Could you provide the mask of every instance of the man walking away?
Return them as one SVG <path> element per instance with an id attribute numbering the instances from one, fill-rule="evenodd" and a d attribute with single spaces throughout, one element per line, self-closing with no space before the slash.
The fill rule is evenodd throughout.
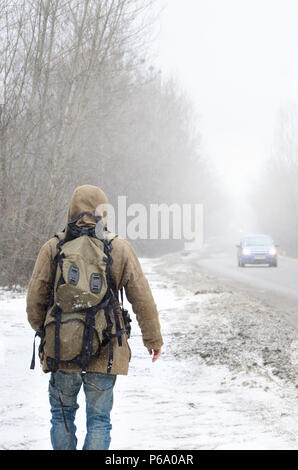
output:
<path id="1" fill-rule="evenodd" d="M 160 355 L 163 343 L 157 309 L 148 282 L 143 273 L 137 257 L 130 243 L 107 230 L 106 221 L 107 216 L 106 207 L 108 200 L 101 188 L 89 185 L 76 187 L 70 202 L 66 229 L 45 243 L 39 252 L 27 291 L 27 311 L 29 323 L 41 339 L 39 354 L 43 371 L 50 374 L 49 395 L 51 414 L 51 441 L 54 450 L 75 450 L 77 444 L 75 420 L 78 393 L 82 385 L 85 394 L 87 431 L 83 450 L 105 450 L 109 448 L 111 424 L 110 415 L 113 404 L 113 390 L 117 375 L 127 375 L 131 353 L 128 341 L 130 330 L 130 319 L 119 298 L 123 299 L 123 289 L 136 317 L 141 330 L 143 342 L 155 362 Z M 33 354 L 31 368 L 34 368 L 35 359 Z"/>

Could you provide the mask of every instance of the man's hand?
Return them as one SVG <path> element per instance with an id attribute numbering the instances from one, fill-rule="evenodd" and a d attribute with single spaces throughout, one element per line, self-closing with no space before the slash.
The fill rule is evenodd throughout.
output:
<path id="1" fill-rule="evenodd" d="M 162 348 L 160 348 L 156 350 L 148 349 L 149 354 L 152 355 L 153 352 L 152 362 L 154 362 L 159 358 L 161 354 Z"/>

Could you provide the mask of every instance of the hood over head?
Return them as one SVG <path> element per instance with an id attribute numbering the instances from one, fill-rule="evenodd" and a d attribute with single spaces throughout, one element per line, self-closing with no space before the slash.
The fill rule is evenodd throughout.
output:
<path id="1" fill-rule="evenodd" d="M 74 191 L 72 195 L 68 211 L 67 224 L 78 215 L 83 212 L 88 211 L 102 218 L 105 226 L 107 225 L 107 208 L 108 200 L 103 190 L 96 186 L 90 185 L 83 185 L 77 187 Z M 90 215 L 86 214 L 77 223 L 77 225 L 96 225 L 96 221 Z"/>

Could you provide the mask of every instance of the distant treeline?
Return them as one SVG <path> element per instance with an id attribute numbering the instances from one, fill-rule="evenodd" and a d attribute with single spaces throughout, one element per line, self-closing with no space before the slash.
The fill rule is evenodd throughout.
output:
<path id="1" fill-rule="evenodd" d="M 291 256 L 298 257 L 298 104 L 293 102 L 282 106 L 279 111 L 272 149 L 272 153 L 264 167 L 259 183 L 256 185 L 253 198 L 253 203 L 258 219 L 259 224 L 263 231 L 271 235 L 279 245 L 280 252 Z"/>

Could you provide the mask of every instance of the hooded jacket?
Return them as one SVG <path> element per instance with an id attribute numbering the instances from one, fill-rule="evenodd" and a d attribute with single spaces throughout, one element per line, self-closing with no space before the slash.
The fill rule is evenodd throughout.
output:
<path id="1" fill-rule="evenodd" d="M 141 330 L 144 347 L 151 349 L 159 349 L 163 343 L 157 309 L 147 280 L 143 273 L 134 249 L 127 240 L 116 236 L 112 242 L 113 249 L 111 253 L 113 260 L 110 272 L 112 279 L 117 290 L 124 288 L 127 299 L 131 304 Z M 46 314 L 54 279 L 55 269 L 53 261 L 57 252 L 57 245 L 59 238 L 53 237 L 44 244 L 39 252 L 27 290 L 27 310 L 28 320 L 32 328 L 37 332 L 42 329 Z M 85 211 L 89 211 L 101 217 L 105 224 L 107 213 L 105 206 L 108 202 L 106 195 L 100 188 L 89 185 L 84 185 L 76 188 L 71 199 L 68 211 L 67 222 L 69 222 L 79 214 Z M 111 374 L 127 375 L 131 352 L 125 334 L 123 340 L 123 345 L 119 346 L 115 338 L 114 343 L 114 359 Z M 92 360 L 87 369 L 89 371 L 106 373 L 108 361 L 108 345 L 102 349 L 100 356 Z M 77 224 L 90 226 L 95 224 L 94 219 L 86 214 Z M 71 370 L 80 370 L 79 366 L 72 364 L 59 367 L 60 369 Z M 48 372 L 45 356 L 42 361 L 43 372 Z"/>

